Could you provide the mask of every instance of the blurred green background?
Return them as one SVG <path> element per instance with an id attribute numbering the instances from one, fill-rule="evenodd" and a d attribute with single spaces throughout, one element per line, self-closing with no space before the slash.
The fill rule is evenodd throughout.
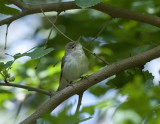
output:
<path id="1" fill-rule="evenodd" d="M 132 124 L 160 124 L 160 117 L 159 104 L 160 100 L 160 90 L 159 83 L 160 77 L 159 73 L 160 63 L 159 65 L 160 60 L 158 59 L 146 64 L 144 69 L 140 68 L 132 68 L 111 77 L 89 88 L 84 94 L 81 111 L 78 116 L 78 120 L 74 114 L 77 103 L 78 97 L 74 96 L 70 98 L 59 106 L 52 112 L 37 120 L 37 124 L 71 124 L 77 122 L 81 122 L 81 124 Z M 129 57 L 141 53 L 159 45 L 159 36 L 160 32 L 159 28 L 148 24 L 137 22 L 133 20 L 113 18 L 100 35 L 91 45 L 87 46 L 96 35 L 110 18 L 110 16 L 98 11 L 90 9 L 83 9 L 81 10 L 72 10 L 60 13 L 57 21 L 56 26 L 69 37 L 74 40 L 77 40 L 79 36 L 82 36 L 80 43 L 110 63 L 117 62 Z M 16 77 L 14 83 L 26 85 L 39 88 L 50 91 L 56 91 L 58 85 L 60 73 L 61 59 L 64 54 L 65 45 L 70 41 L 53 29 L 50 39 L 47 44 L 48 48 L 54 48 L 54 51 L 43 57 L 41 59 L 37 69 L 35 68 L 39 60 L 32 60 L 28 57 L 24 57 L 17 60 L 13 65 L 10 74 Z M 22 53 L 36 46 L 43 46 L 47 38 L 52 26 L 42 14 L 34 14 L 22 18 L 13 22 L 9 28 L 7 46 L 7 50 L 4 50 L 4 46 L 6 26 L 1 26 L 0 29 L 1 36 L 0 49 L 0 61 L 7 62 L 5 61 L 12 60 L 12 58 L 3 54 L 6 53 L 13 55 L 17 53 Z M 49 97 L 39 93 L 31 92 L 23 89 L 0 86 L 0 108 L 1 124 L 13 124 L 21 121 L 36 110 L 39 105 Z M 156 0 L 103 0 L 103 2 L 118 7 L 138 12 L 160 16 L 160 1 Z M 89 69 L 87 73 L 89 75 L 101 69 L 106 65 L 88 52 L 85 52 L 89 61 Z M 4 19 L 18 12 L 4 9 L 0 9 L 0 19 Z M 56 12 L 47 12 L 46 15 L 52 20 L 54 20 L 56 16 Z M 46 3 L 59 2 L 54 0 L 41 0 L 40 3 Z M 38 4 L 38 2 L 34 0 L 24 0 L 25 3 Z M 0 1 L 1 6 L 7 4 Z M 1 83 L 4 78 L 0 77 Z"/>

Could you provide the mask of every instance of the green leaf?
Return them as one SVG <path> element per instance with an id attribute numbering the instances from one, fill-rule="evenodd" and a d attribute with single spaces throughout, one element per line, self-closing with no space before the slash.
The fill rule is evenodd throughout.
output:
<path id="1" fill-rule="evenodd" d="M 0 13 L 8 15 L 14 15 L 19 13 L 20 11 L 14 8 L 9 7 L 5 5 L 7 3 L 3 2 L 5 3 L 0 3 Z"/>
<path id="2" fill-rule="evenodd" d="M 147 71 L 142 71 L 141 69 L 137 68 L 131 68 L 133 69 L 129 69 L 122 72 L 118 73 L 114 79 L 109 80 L 106 84 L 113 88 L 122 88 L 127 84 L 131 82 L 132 82 L 135 77 L 136 76 L 140 76 L 143 80 L 145 82 L 146 90 L 150 90 L 154 85 L 153 80 L 154 76 L 153 78 L 152 74 Z"/>
<path id="3" fill-rule="evenodd" d="M 0 69 L 2 69 L 10 67 L 13 63 L 13 61 L 9 61 L 5 64 L 2 62 L 0 62 Z"/>
<path id="4" fill-rule="evenodd" d="M 23 56 L 26 56 L 24 54 L 18 53 L 13 56 L 15 60 Z"/>
<path id="5" fill-rule="evenodd" d="M 12 4 L 10 3 L 5 0 L 1 0 L 0 3 L 1 4 L 9 4 L 7 5 Z"/>
<path id="6" fill-rule="evenodd" d="M 0 62 L 0 69 L 1 69 L 5 68 L 5 64 L 2 62 Z"/>
<path id="7" fill-rule="evenodd" d="M 131 80 L 133 79 L 133 74 L 131 72 L 127 71 L 123 71 L 123 72 L 118 73 L 114 79 L 109 80 L 106 84 L 111 86 L 109 87 L 116 88 L 121 88 Z"/>
<path id="8" fill-rule="evenodd" d="M 93 6 L 103 1 L 101 0 L 75 0 L 77 6 L 82 7 L 80 8 L 85 8 Z"/>
<path id="9" fill-rule="evenodd" d="M 108 87 L 104 86 L 96 85 L 95 86 L 90 88 L 89 91 L 96 96 L 99 97 L 103 95 L 108 91 Z"/>
<path id="10" fill-rule="evenodd" d="M 91 106 L 83 107 L 81 111 L 79 112 L 83 113 L 84 113 L 84 112 L 89 114 L 92 115 L 95 113 L 95 109 L 93 108 L 96 106 L 92 105 Z"/>
<path id="11" fill-rule="evenodd" d="M 154 86 L 153 80 L 154 78 L 152 74 L 150 73 L 148 72 L 150 71 L 147 71 L 143 72 L 145 80 L 146 80 L 146 91 L 147 91 L 151 90 Z"/>
<path id="12" fill-rule="evenodd" d="M 6 68 L 10 67 L 13 63 L 15 61 L 8 61 L 5 65 Z"/>
<path id="13" fill-rule="evenodd" d="M 31 52 L 26 52 L 22 54 L 20 53 L 18 53 L 13 56 L 15 60 L 16 59 L 17 59 L 24 56 L 28 56 L 32 58 L 30 59 L 34 59 L 32 60 L 40 58 L 46 55 L 55 49 L 51 48 L 47 48 L 46 50 L 46 46 L 42 46 L 44 47 L 40 47 Z"/>
<path id="14" fill-rule="evenodd" d="M 48 54 L 49 53 L 55 49 L 51 48 L 46 49 L 46 46 L 42 46 L 44 47 L 40 47 L 36 49 L 32 52 L 26 53 L 23 54 L 32 58 L 30 59 L 37 59 L 43 57 L 43 56 Z"/>
<path id="15" fill-rule="evenodd" d="M 40 118 L 36 120 L 36 124 L 51 124 L 51 123 L 47 121 L 42 118 Z"/>

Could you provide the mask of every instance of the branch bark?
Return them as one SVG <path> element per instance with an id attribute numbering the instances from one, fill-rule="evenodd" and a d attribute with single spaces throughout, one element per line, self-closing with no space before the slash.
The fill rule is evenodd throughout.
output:
<path id="1" fill-rule="evenodd" d="M 100 3 L 94 6 L 90 7 L 90 9 L 94 9 L 105 13 L 110 15 L 111 17 L 116 18 L 120 18 L 131 19 L 137 21 L 142 22 L 153 25 L 159 27 L 160 27 L 160 17 L 152 15 L 141 13 L 135 12 L 128 10 L 112 6 L 108 4 Z M 41 13 L 40 5 L 33 5 L 25 4 L 24 6 L 24 3 L 22 4 L 16 2 L 12 2 L 12 0 L 8 0 L 9 1 L 21 8 L 23 11 L 18 14 L 0 21 L 0 26 L 2 25 L 11 23 L 11 22 L 27 15 L 38 13 Z M 75 2 L 61 2 L 63 3 L 59 3 L 45 4 L 41 5 L 42 8 L 44 12 L 48 12 L 53 11 L 60 12 L 73 9 L 82 9 L 76 5 Z M 14 1 L 16 0 L 13 0 Z"/>
<path id="2" fill-rule="evenodd" d="M 114 63 L 110 65 L 87 77 L 87 79 L 84 79 L 74 84 L 72 85 L 74 86 L 69 86 L 64 89 L 60 91 L 55 93 L 50 99 L 46 101 L 31 115 L 19 124 L 30 124 L 35 123 L 36 119 L 42 116 L 44 113 L 49 111 L 50 112 L 57 107 L 57 106 L 70 97 L 86 90 L 90 87 L 103 80 L 109 77 L 127 69 L 138 66 L 143 65 L 148 62 L 156 58 L 160 57 L 160 46 L 158 46 L 146 52 L 140 54 L 123 60 L 119 62 Z"/>

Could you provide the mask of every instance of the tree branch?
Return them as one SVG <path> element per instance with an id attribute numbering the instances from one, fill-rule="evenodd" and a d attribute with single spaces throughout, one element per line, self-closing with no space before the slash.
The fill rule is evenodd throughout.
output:
<path id="1" fill-rule="evenodd" d="M 47 91 L 37 88 L 27 86 L 18 84 L 8 83 L 1 83 L 0 81 L 0 86 L 8 86 L 21 88 L 26 89 L 29 91 L 33 91 L 37 92 L 50 96 L 52 95 L 51 92 Z"/>
<path id="2" fill-rule="evenodd" d="M 46 101 L 31 115 L 19 124 L 33 124 L 36 120 L 37 118 L 41 117 L 44 113 L 49 111 L 50 112 L 57 107 L 57 106 L 70 97 L 76 94 L 78 94 L 86 90 L 90 87 L 101 81 L 102 81 L 107 78 L 120 72 L 130 68 L 139 66 L 144 64 L 152 60 L 153 59 L 160 57 L 160 46 L 158 46 L 146 52 L 140 54 L 123 60 L 119 62 L 114 63 L 102 69 L 101 69 L 97 72 L 87 77 L 87 79 L 84 79 L 75 83 L 71 86 L 69 86 L 64 89 L 60 91 L 55 93 L 50 99 Z"/>
<path id="3" fill-rule="evenodd" d="M 142 22 L 153 25 L 159 27 L 160 27 L 160 17 L 152 15 L 141 13 L 135 12 L 128 10 L 112 6 L 108 4 L 100 3 L 96 5 L 89 8 L 94 9 L 103 12 L 110 15 L 111 17 L 116 18 L 122 18 L 135 20 L 141 22 Z M 18 14 L 0 21 L 0 26 L 2 25 L 11 23 L 11 22 L 20 18 L 24 16 L 37 13 L 41 13 L 41 10 L 39 5 L 32 5 L 26 4 L 24 9 L 24 5 L 22 6 L 21 6 L 15 2 L 14 3 L 14 4 L 22 8 L 23 11 Z M 45 4 L 41 5 L 41 6 L 44 12 L 48 12 L 53 11 L 60 12 L 73 9 L 82 9 L 76 5 L 75 2 L 62 2 L 60 3 Z M 10 1 L 13 3 L 12 0 L 7 0 Z M 17 0 L 13 0 L 15 1 Z"/>

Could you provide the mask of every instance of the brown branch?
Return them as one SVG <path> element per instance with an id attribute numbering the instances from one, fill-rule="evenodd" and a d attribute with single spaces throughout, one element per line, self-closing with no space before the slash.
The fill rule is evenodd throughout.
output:
<path id="1" fill-rule="evenodd" d="M 20 88 L 27 89 L 29 91 L 33 91 L 37 92 L 50 96 L 52 95 L 51 92 L 47 91 L 37 88 L 27 86 L 18 84 L 8 83 L 1 83 L 0 81 L 0 86 L 8 86 Z"/>
<path id="2" fill-rule="evenodd" d="M 78 94 L 85 91 L 86 90 L 90 87 L 101 81 L 102 81 L 107 78 L 120 72 L 130 68 L 140 66 L 138 65 L 143 65 L 148 62 L 156 58 L 160 57 L 160 46 L 159 46 L 150 50 L 135 56 L 122 60 L 122 61 L 111 64 L 95 73 L 94 73 L 86 78 L 88 79 L 84 79 L 75 83 L 71 86 L 69 86 L 64 89 L 60 91 L 55 93 L 50 99 L 46 101 L 32 114 L 19 124 L 33 124 L 36 120 L 37 118 L 41 117 L 44 113 L 49 112 L 50 112 L 57 107 L 57 106 L 70 97 L 76 94 Z"/>
<path id="3" fill-rule="evenodd" d="M 160 17 L 152 15 L 141 13 L 135 12 L 128 10 L 112 6 L 112 5 L 101 3 L 100 3 L 96 5 L 89 8 L 94 9 L 103 12 L 110 15 L 111 17 L 116 18 L 122 18 L 135 20 L 141 22 L 142 22 L 153 25 L 159 27 L 160 27 Z M 73 9 L 82 9 L 76 5 L 75 2 L 62 2 L 60 3 L 44 4 L 43 3 L 42 8 L 44 12 L 48 12 L 53 11 L 60 12 Z M 27 15 L 38 13 L 42 13 L 41 12 L 39 5 L 32 5 L 26 4 L 27 8 L 26 8 L 21 12 L 18 14 L 8 18 L 0 21 L 0 25 L 2 25 L 10 23 L 15 20 Z"/>

